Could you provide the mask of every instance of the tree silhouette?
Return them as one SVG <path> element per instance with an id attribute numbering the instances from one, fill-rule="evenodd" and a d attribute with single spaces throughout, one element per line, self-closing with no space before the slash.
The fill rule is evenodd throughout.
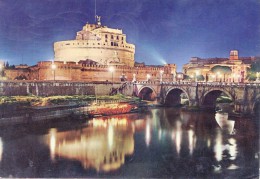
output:
<path id="1" fill-rule="evenodd" d="M 251 68 L 248 68 L 247 71 L 247 77 L 248 79 L 253 81 L 256 80 L 256 73 L 259 72 L 260 72 L 260 60 L 258 60 L 256 61 L 251 64 Z"/>
<path id="2" fill-rule="evenodd" d="M 216 73 L 218 72 L 222 74 L 231 74 L 232 72 L 231 68 L 227 66 L 223 66 L 217 65 L 218 66 L 213 66 L 215 67 L 211 68 L 211 72 Z"/>

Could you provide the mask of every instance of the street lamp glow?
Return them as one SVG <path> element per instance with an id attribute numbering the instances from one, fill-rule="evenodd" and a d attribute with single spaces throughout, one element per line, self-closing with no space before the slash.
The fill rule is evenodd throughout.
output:
<path id="1" fill-rule="evenodd" d="M 151 76 L 149 75 L 151 74 L 147 74 L 147 81 L 149 81 Z"/>
<path id="2" fill-rule="evenodd" d="M 160 74 L 163 74 L 165 72 L 162 70 L 160 70 Z"/>
<path id="3" fill-rule="evenodd" d="M 162 78 L 164 71 L 162 70 L 160 70 L 160 82 L 162 82 Z"/>
<path id="4" fill-rule="evenodd" d="M 53 71 L 53 78 L 55 81 L 55 75 L 56 65 L 53 63 L 52 62 L 51 68 Z"/>
<path id="5" fill-rule="evenodd" d="M 109 70 L 112 74 L 112 84 L 113 82 L 113 73 L 115 70 L 113 66 L 111 66 L 110 65 Z"/>
<path id="6" fill-rule="evenodd" d="M 114 72 L 114 70 L 115 70 L 113 66 L 110 66 L 109 69 L 110 72 Z"/>
<path id="7" fill-rule="evenodd" d="M 52 70 L 55 70 L 56 69 L 56 65 L 53 63 L 51 66 Z"/>
<path id="8" fill-rule="evenodd" d="M 133 73 L 133 78 L 132 82 L 136 82 L 136 75 L 137 74 Z"/>

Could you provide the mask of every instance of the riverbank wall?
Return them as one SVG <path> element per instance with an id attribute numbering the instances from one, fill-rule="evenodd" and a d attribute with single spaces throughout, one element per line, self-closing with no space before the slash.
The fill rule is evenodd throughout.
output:
<path id="1" fill-rule="evenodd" d="M 57 120 L 62 122 L 64 119 L 68 119 L 79 120 L 83 119 L 85 120 L 92 116 L 93 109 L 97 109 L 96 113 L 101 115 L 103 111 L 99 111 L 107 107 L 108 112 L 110 110 L 115 112 L 115 114 L 122 114 L 122 104 L 125 108 L 126 103 L 133 108 L 125 113 L 132 112 L 137 112 L 133 110 L 138 106 L 142 104 L 136 101 L 114 100 L 99 100 L 97 101 L 91 101 L 95 104 L 90 103 L 84 105 L 82 104 L 55 105 L 47 106 L 20 106 L 16 104 L 3 105 L 0 109 L 0 126 L 12 125 L 19 124 L 29 124 L 37 122 L 48 122 Z M 121 108 L 115 108 L 110 106 L 115 104 L 121 104 Z M 113 111 L 118 110 L 119 111 Z"/>
<path id="2" fill-rule="evenodd" d="M 15 113 L 8 114 L 4 113 L 1 113 L 0 124 L 0 126 L 10 125 L 19 124 L 23 124 L 35 122 L 42 122 L 51 120 L 61 118 L 61 119 L 72 115 L 77 115 L 84 114 L 84 112 L 80 107 L 68 105 L 58 105 L 54 107 L 47 107 L 49 106 L 38 108 L 31 108 L 27 107 L 22 109 L 23 108 L 18 109 Z"/>
<path id="3" fill-rule="evenodd" d="M 67 95 L 108 95 L 120 93 L 126 95 L 131 96 L 133 92 L 133 85 L 130 83 L 117 83 L 101 82 L 95 83 L 75 81 L 26 81 L 24 80 L 20 81 L 14 80 L 16 81 L 0 81 L 0 96 L 26 96 L 31 95 L 40 96 L 44 96 Z"/>

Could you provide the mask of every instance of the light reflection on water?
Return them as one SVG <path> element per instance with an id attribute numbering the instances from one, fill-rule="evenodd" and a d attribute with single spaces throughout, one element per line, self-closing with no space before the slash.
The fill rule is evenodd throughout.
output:
<path id="1" fill-rule="evenodd" d="M 90 127 L 78 130 L 69 131 L 63 132 L 59 132 L 55 129 L 51 129 L 46 139 L 46 144 L 48 144 L 50 149 L 50 157 L 53 162 L 56 157 L 63 157 L 67 159 L 80 161 L 82 165 L 85 169 L 93 168 L 99 171 L 109 171 L 117 169 L 121 166 L 124 162 L 125 155 L 129 155 L 133 153 L 134 147 L 133 131 L 126 118 L 118 118 L 113 117 L 106 119 L 93 119 Z"/>
<path id="2" fill-rule="evenodd" d="M 3 144 L 1 136 L 0 139 L 0 163 L 2 159 L 3 149 Z"/>
<path id="3" fill-rule="evenodd" d="M 225 130 L 223 131 L 229 133 L 227 134 L 232 134 L 232 133 L 234 129 L 235 121 L 233 120 L 229 120 L 228 117 L 228 113 L 221 113 L 217 112 L 215 115 L 215 117 L 216 121 L 222 130 Z"/>
<path id="4" fill-rule="evenodd" d="M 158 178 L 162 177 L 166 178 L 174 176 L 181 178 L 189 178 L 195 176 L 212 176 L 221 177 L 234 176 L 242 178 L 247 176 L 256 175 L 259 167 L 258 160 L 259 152 L 259 146 L 254 143 L 259 140 L 258 129 L 252 121 L 247 119 L 241 119 L 229 120 L 227 114 L 223 113 L 218 114 L 202 112 L 186 112 L 179 109 L 165 108 L 158 109 L 153 109 L 146 113 L 138 114 L 131 114 L 107 117 L 100 117 L 74 127 L 63 123 L 57 127 L 46 128 L 47 133 L 31 134 L 18 135 L 19 140 L 11 140 L 7 137 L 0 136 L 0 176 L 4 176 L 31 177 L 107 177 L 111 176 L 120 177 L 154 177 Z M 27 161 L 29 157 L 36 169 L 26 173 L 21 161 Z M 19 168 L 19 176 L 14 174 L 18 170 L 11 170 L 6 166 L 13 166 L 16 161 L 16 168 Z M 25 158 L 21 158 L 21 153 L 17 152 L 17 148 L 21 148 Z M 64 172 L 64 161 L 68 173 Z M 30 143 L 35 147 L 28 147 Z M 39 156 L 44 159 L 38 161 Z M 44 158 L 45 154 L 50 158 Z M 45 163 L 44 168 L 42 163 L 44 160 Z"/>

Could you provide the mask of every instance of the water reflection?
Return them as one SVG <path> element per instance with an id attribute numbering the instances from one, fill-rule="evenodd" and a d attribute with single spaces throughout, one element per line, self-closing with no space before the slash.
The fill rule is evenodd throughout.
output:
<path id="1" fill-rule="evenodd" d="M 133 114 L 96 118 L 86 123 L 78 123 L 74 121 L 70 123 L 61 122 L 56 125 L 32 127 L 25 130 L 21 127 L 14 129 L 22 129 L 15 132 L 12 128 L 9 133 L 0 135 L 0 177 L 7 177 L 10 175 L 17 177 L 91 177 L 101 177 L 106 178 L 110 177 L 129 178 L 170 178 L 174 176 L 177 178 L 229 178 L 229 176 L 237 178 L 246 178 L 257 175 L 259 171 L 259 146 L 255 144 L 259 142 L 258 130 L 260 125 L 255 125 L 254 121 L 242 118 L 238 118 L 232 121 L 226 114 L 219 114 L 203 112 L 190 112 L 172 108 L 160 108 L 158 109 L 153 109 L 145 113 Z"/>
<path id="2" fill-rule="evenodd" d="M 235 122 L 236 121 L 230 120 L 228 118 L 228 113 L 223 113 L 217 112 L 215 116 L 215 118 L 218 124 L 221 128 L 223 130 L 229 134 L 232 134 L 234 128 Z"/>
<path id="3" fill-rule="evenodd" d="M 194 134 L 194 132 L 191 128 L 189 131 L 188 129 L 188 134 L 189 148 L 189 152 L 191 156 L 193 153 L 194 148 L 196 143 L 196 138 Z"/>
<path id="4" fill-rule="evenodd" d="M 180 121 L 176 121 L 174 129 L 172 133 L 173 139 L 175 141 L 176 149 L 178 155 L 180 154 L 181 144 L 182 138 L 182 134 L 181 123 Z"/>
<path id="5" fill-rule="evenodd" d="M 133 130 L 131 126 L 128 121 L 124 118 L 113 118 L 105 119 L 101 118 L 97 118 L 91 121 L 93 128 L 86 128 L 65 132 L 60 132 L 55 129 L 51 129 L 47 137 L 46 142 L 49 146 L 50 150 L 50 157 L 54 162 L 56 157 L 62 157 L 67 159 L 80 161 L 82 165 L 85 169 L 92 168 L 96 169 L 98 171 L 109 171 L 117 169 L 124 163 L 125 155 L 129 155 L 133 153 L 134 149 Z"/>
<path id="6" fill-rule="evenodd" d="M 55 160 L 55 156 L 56 144 L 56 136 L 57 130 L 55 129 L 50 129 L 50 133 L 49 131 L 50 135 L 50 145 L 49 143 L 50 147 L 50 154 L 51 160 L 55 161 L 53 160 Z"/>
<path id="7" fill-rule="evenodd" d="M 146 146 L 148 147 L 150 143 L 151 139 L 151 129 L 150 124 L 151 126 L 150 122 L 146 122 L 145 137 Z"/>
<path id="8" fill-rule="evenodd" d="M 2 159 L 3 149 L 3 144 L 1 136 L 0 139 L 0 163 Z"/>

